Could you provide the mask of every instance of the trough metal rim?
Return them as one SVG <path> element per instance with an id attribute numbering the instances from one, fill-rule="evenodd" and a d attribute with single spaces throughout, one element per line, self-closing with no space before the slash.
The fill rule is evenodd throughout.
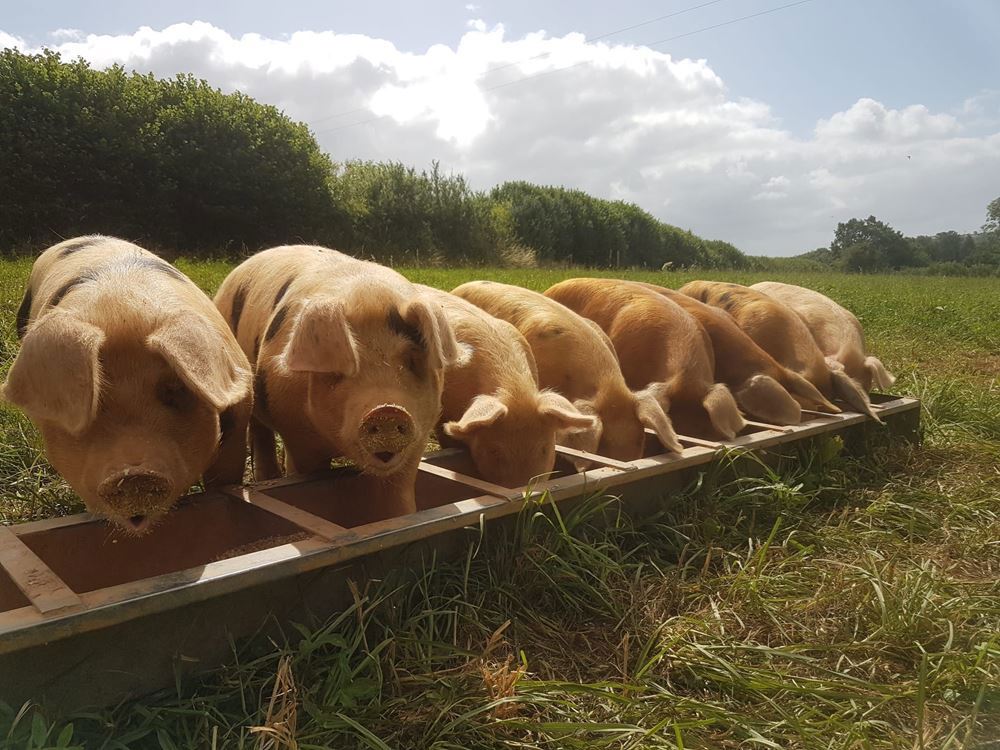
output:
<path id="1" fill-rule="evenodd" d="M 311 533 L 309 538 L 196 567 L 83 593 L 67 599 L 66 605 L 43 612 L 35 604 L 0 613 L 0 655 L 176 608 L 314 570 L 341 565 L 378 552 L 449 531 L 519 512 L 528 503 L 548 492 L 551 503 L 598 492 L 713 461 L 723 451 L 733 449 L 760 450 L 870 421 L 865 414 L 847 412 L 834 415 L 821 415 L 799 425 L 785 427 L 765 426 L 762 430 L 727 441 L 716 442 L 680 437 L 688 445 L 681 454 L 661 454 L 624 463 L 598 456 L 601 467 L 512 490 L 489 484 L 496 491 L 442 506 L 349 529 L 295 508 L 303 529 Z M 295 522 L 291 516 L 254 501 L 252 496 L 272 487 L 319 479 L 330 475 L 325 472 L 313 475 L 226 489 L 224 493 Z M 47 529 L 94 521 L 90 513 L 3 527 L 7 539 Z M 888 416 L 920 408 L 918 399 L 887 395 L 877 406 L 878 413 Z M 483 481 L 452 472 L 451 480 L 483 491 Z M 442 475 L 427 464 L 421 464 L 425 471 Z M 8 568 L 8 560 L 0 556 L 0 567 Z M 303 520 L 303 514 L 322 523 Z"/>

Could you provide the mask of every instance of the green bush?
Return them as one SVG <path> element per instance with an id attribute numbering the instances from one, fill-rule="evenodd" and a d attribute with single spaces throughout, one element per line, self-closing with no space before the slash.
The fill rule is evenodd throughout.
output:
<path id="1" fill-rule="evenodd" d="M 513 225 L 513 231 L 519 243 L 535 249 L 540 260 L 605 268 L 643 267 L 656 268 L 669 264 L 675 268 L 694 266 L 717 268 L 745 267 L 746 256 L 729 243 L 703 240 L 691 233 L 661 222 L 639 207 L 625 202 L 598 199 L 580 191 L 556 187 L 543 187 L 524 182 L 507 182 L 491 191 L 491 199 L 508 207 Z"/>
<path id="2" fill-rule="evenodd" d="M 704 241 L 691 233 L 658 221 L 636 205 L 594 198 L 580 191 L 511 181 L 486 194 L 472 190 L 461 175 L 444 174 L 436 163 L 421 173 L 400 163 L 349 161 L 336 165 L 319 148 L 307 127 L 240 93 L 226 95 L 187 74 L 168 80 L 126 72 L 120 65 L 97 71 L 83 61 L 65 62 L 53 51 L 30 55 L 7 49 L 0 53 L 0 211 L 0 245 L 6 253 L 34 252 L 65 237 L 94 232 L 122 236 L 169 255 L 234 257 L 266 246 L 294 242 L 317 242 L 385 262 L 424 265 L 444 263 L 532 266 L 538 263 L 567 263 L 597 267 L 748 268 L 746 257 L 730 243 Z"/>
<path id="3" fill-rule="evenodd" d="M 232 252 L 296 239 L 317 240 L 336 236 L 339 216 L 330 198 L 330 164 L 304 125 L 294 123 L 273 107 L 262 105 L 242 94 L 227 95 L 188 75 L 168 80 L 126 72 L 120 65 L 97 71 L 81 60 L 65 64 L 54 51 L 28 56 L 10 49 L 0 52 L 0 198 L 0 247 L 44 246 L 63 237 L 92 232 L 115 234 L 176 251 Z"/>

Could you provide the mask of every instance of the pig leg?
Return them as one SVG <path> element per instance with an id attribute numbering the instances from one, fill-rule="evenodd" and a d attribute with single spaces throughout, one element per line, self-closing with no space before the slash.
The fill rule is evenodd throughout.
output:
<path id="1" fill-rule="evenodd" d="M 253 472 L 255 481 L 264 481 L 280 477 L 282 473 L 278 464 L 276 454 L 275 433 L 255 417 L 251 421 L 250 429 L 252 442 Z"/>
<path id="2" fill-rule="evenodd" d="M 300 429 L 291 435 L 287 432 L 281 433 L 285 450 L 285 475 L 308 474 L 330 468 L 330 462 L 334 455 L 321 438 L 311 431 L 304 431 Z"/>
<path id="3" fill-rule="evenodd" d="M 246 467 L 247 433 L 252 411 L 252 395 L 229 408 L 220 415 L 220 443 L 214 459 L 204 473 L 203 480 L 206 487 L 242 483 Z"/>

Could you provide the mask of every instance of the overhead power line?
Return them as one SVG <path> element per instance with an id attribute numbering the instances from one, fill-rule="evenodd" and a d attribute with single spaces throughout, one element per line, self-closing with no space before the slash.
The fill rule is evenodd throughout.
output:
<path id="1" fill-rule="evenodd" d="M 810 3 L 815 0 L 798 0 L 790 3 L 703 27 L 687 32 L 651 42 L 641 46 L 653 47 L 708 31 L 724 27 Z M 550 70 L 520 77 L 513 80 L 489 86 L 483 89 L 488 92 L 538 79 L 588 64 L 592 60 L 585 60 Z M 386 114 L 373 117 L 316 132 L 314 135 L 323 135 L 376 122 L 391 116 Z M 357 112 L 368 111 L 364 107 L 351 111 Z"/>

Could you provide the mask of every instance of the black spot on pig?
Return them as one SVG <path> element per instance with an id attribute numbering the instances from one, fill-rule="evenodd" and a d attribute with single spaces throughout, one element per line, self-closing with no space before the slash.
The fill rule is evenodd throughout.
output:
<path id="1" fill-rule="evenodd" d="M 89 237 L 84 237 L 72 240 L 65 244 L 59 252 L 59 257 L 64 258 L 90 246 L 93 244 L 93 238 Z"/>
<path id="2" fill-rule="evenodd" d="M 288 310 L 287 305 L 278 309 L 274 314 L 265 333 L 264 340 L 265 343 L 274 338 L 280 330 L 287 315 Z"/>
<path id="3" fill-rule="evenodd" d="M 58 289 L 49 301 L 49 304 L 52 308 L 58 306 L 65 296 L 76 287 L 93 279 L 85 277 L 78 277 L 66 283 Z"/>
<path id="4" fill-rule="evenodd" d="M 274 299 L 272 307 L 276 308 L 282 300 L 293 281 L 293 278 L 288 278 L 282 285 L 279 289 Z"/>
<path id="5" fill-rule="evenodd" d="M 387 324 L 390 330 L 394 333 L 400 335 L 409 340 L 416 346 L 421 349 L 426 349 L 426 344 L 424 338 L 420 330 L 411 324 L 404 320 L 396 309 L 391 309 L 387 316 Z"/>
<path id="6" fill-rule="evenodd" d="M 189 282 L 190 280 L 181 272 L 173 266 L 160 258 L 151 258 L 146 256 L 142 256 L 134 261 L 134 265 L 139 268 L 154 270 L 169 276 L 177 280 Z"/>
<path id="7" fill-rule="evenodd" d="M 26 332 L 29 321 L 32 302 L 32 292 L 30 286 L 25 292 L 24 296 L 16 314 L 16 326 L 18 339 L 23 339 Z"/>
<path id="8" fill-rule="evenodd" d="M 246 301 L 247 290 L 245 284 L 239 284 L 233 296 L 230 318 L 230 327 L 234 334 L 237 334 L 240 320 Z"/>

